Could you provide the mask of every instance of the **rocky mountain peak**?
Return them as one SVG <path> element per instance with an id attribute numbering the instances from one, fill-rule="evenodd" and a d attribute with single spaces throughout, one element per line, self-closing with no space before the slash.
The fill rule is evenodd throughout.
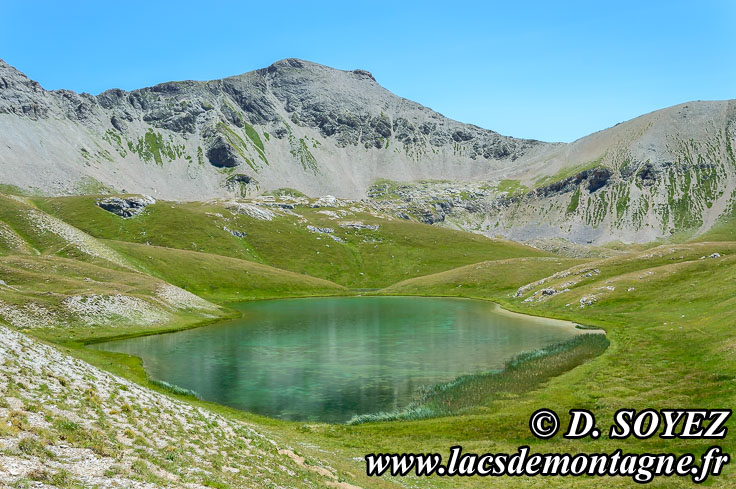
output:
<path id="1" fill-rule="evenodd" d="M 170 176 L 158 183 L 158 194 L 195 197 L 259 191 L 281 187 L 294 187 L 312 194 L 335 193 L 346 196 L 362 196 L 375 178 L 458 177 L 467 178 L 487 174 L 492 168 L 517 159 L 543 143 L 512 138 L 449 119 L 417 103 L 399 97 L 380 86 L 368 70 L 341 70 L 294 58 L 279 60 L 266 68 L 219 80 L 203 81 L 172 81 L 130 91 L 111 89 L 94 96 L 66 90 L 44 91 L 40 85 L 5 63 L 0 64 L 0 112 L 15 117 L 1 120 L 9 149 L 0 161 L 10 168 L 31 161 L 43 168 L 51 156 L 56 163 L 51 172 L 55 187 L 74 192 L 74 181 L 86 174 L 115 188 L 140 188 L 121 183 L 109 163 L 119 163 L 132 172 L 135 165 L 157 165 L 136 172 L 132 180 L 146 182 L 139 191 L 156 195 L 151 180 L 161 170 Z M 28 125 L 27 121 L 49 120 L 57 128 L 42 136 L 38 126 Z M 29 185 L 34 176 L 8 171 L 21 186 Z M 178 166 L 179 187 L 171 186 L 172 166 Z M 199 185 L 203 178 L 207 182 L 203 191 Z"/>
<path id="2" fill-rule="evenodd" d="M 321 70 L 329 72 L 340 73 L 349 73 L 360 79 L 367 79 L 376 82 L 375 77 L 369 71 L 361 69 L 356 69 L 349 71 L 336 69 L 331 67 L 308 61 L 296 58 L 287 58 L 275 62 L 267 68 L 258 71 L 273 74 L 285 69 L 304 69 L 308 71 L 317 71 Z"/>
<path id="3" fill-rule="evenodd" d="M 49 109 L 44 100 L 45 91 L 38 82 L 29 79 L 26 75 L 0 59 L 0 114 L 5 113 L 10 113 L 36 119 L 44 117 L 48 114 Z"/>
<path id="4" fill-rule="evenodd" d="M 2 59 L 0 59 L 0 89 L 7 89 L 11 87 L 24 86 L 33 87 L 39 90 L 42 90 L 40 84 L 34 81 L 29 79 L 26 75 L 7 63 Z"/>
<path id="5" fill-rule="evenodd" d="M 265 70 L 270 73 L 274 73 L 280 69 L 287 68 L 303 68 L 309 65 L 319 66 L 318 64 L 296 58 L 284 58 L 286 59 L 279 60 L 273 63 L 267 68 Z"/>
<path id="6" fill-rule="evenodd" d="M 148 194 L 161 199 L 196 200 L 257 194 L 287 187 L 313 196 L 328 195 L 360 199 L 376 194 L 398 215 L 521 240 L 564 237 L 578 242 L 645 241 L 686 229 L 707 230 L 719 217 L 736 209 L 736 102 L 693 102 L 658 111 L 595 133 L 570 144 L 555 144 L 503 136 L 493 131 L 451 120 L 427 107 L 395 95 L 378 84 L 372 74 L 364 70 L 341 70 L 289 57 L 260 70 L 212 81 L 171 81 L 131 91 L 112 89 L 95 96 L 64 90 L 48 91 L 5 62 L 0 62 L 0 182 L 54 194 L 87 192 L 89 188 Z"/>
<path id="7" fill-rule="evenodd" d="M 358 69 L 352 71 L 352 73 L 356 75 L 361 78 L 366 78 L 376 82 L 376 80 L 372 74 L 372 73 L 366 70 Z"/>

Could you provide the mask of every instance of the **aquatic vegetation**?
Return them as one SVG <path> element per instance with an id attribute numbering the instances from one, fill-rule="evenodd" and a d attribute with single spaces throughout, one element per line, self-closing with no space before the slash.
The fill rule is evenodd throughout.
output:
<path id="1" fill-rule="evenodd" d="M 415 400 L 406 408 L 396 412 L 380 413 L 357 416 L 350 420 L 349 424 L 358 424 L 370 422 L 422 419 L 457 414 L 479 406 L 486 406 L 495 400 L 510 395 L 517 395 L 535 389 L 539 384 L 576 366 L 602 353 L 609 346 L 609 340 L 602 334 L 591 333 L 577 336 L 571 339 L 535 350 L 521 353 L 508 360 L 502 369 L 483 373 L 463 376 L 448 383 L 424 386 L 419 389 Z"/>

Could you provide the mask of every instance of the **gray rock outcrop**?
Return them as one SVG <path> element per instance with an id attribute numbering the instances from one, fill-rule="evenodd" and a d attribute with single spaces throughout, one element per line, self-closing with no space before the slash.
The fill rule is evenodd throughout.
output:
<path id="1" fill-rule="evenodd" d="M 156 203 L 156 200 L 149 196 L 143 196 L 139 197 L 135 196 L 122 198 L 114 197 L 107 197 L 97 201 L 97 205 L 101 208 L 118 216 L 124 218 L 129 218 L 137 216 L 142 213 L 144 209 L 148 206 Z"/>

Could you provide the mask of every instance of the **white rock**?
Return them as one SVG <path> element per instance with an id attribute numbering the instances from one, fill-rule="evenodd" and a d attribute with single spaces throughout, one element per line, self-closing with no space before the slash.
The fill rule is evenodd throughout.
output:
<path id="1" fill-rule="evenodd" d="M 266 221 L 272 221 L 275 215 L 271 210 L 262 208 L 251 204 L 240 202 L 232 202 L 227 205 L 228 209 L 236 213 L 246 215 L 255 219 Z"/>

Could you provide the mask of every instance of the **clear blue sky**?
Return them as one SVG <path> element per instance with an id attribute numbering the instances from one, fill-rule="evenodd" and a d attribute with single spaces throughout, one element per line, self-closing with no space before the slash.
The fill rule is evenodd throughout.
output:
<path id="1" fill-rule="evenodd" d="M 66 88 L 95 94 L 112 87 L 132 89 L 170 80 L 218 78 L 264 67 L 281 58 L 297 57 L 343 69 L 363 68 L 371 71 L 379 82 L 394 93 L 422 103 L 450 117 L 518 137 L 569 141 L 652 110 L 691 100 L 736 98 L 736 1 L 596 2 L 398 2 L 298 2 L 278 1 L 78 2 L 1 0 L 0 56 L 48 89 Z"/>

